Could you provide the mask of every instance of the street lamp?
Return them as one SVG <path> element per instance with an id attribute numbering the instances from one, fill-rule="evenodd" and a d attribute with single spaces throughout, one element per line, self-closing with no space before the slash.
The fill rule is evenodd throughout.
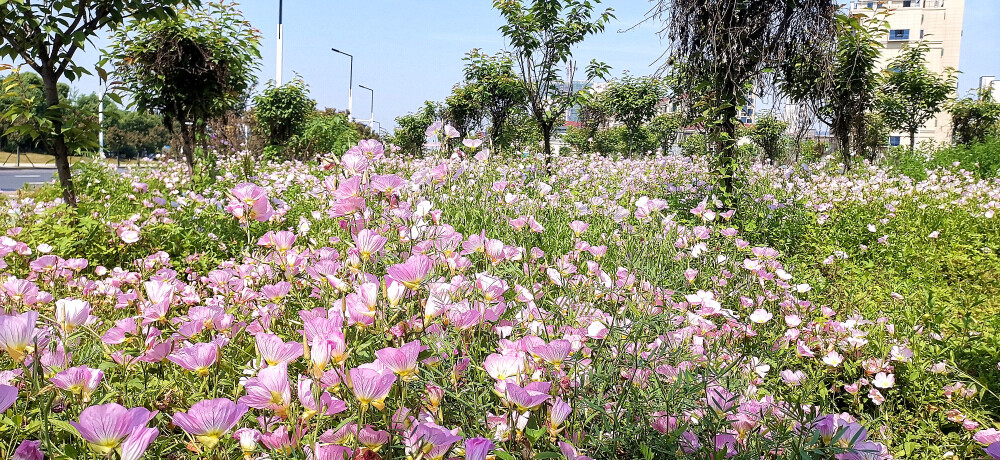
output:
<path id="1" fill-rule="evenodd" d="M 276 86 L 281 86 L 282 82 L 282 63 L 283 41 L 283 0 L 279 0 L 279 13 L 278 18 L 277 41 Z"/>
<path id="2" fill-rule="evenodd" d="M 348 107 L 349 119 L 353 122 L 353 97 L 352 93 L 353 89 L 353 56 L 350 54 L 341 51 L 335 48 L 330 48 L 335 52 L 350 57 L 349 89 L 349 103 Z"/>
<path id="3" fill-rule="evenodd" d="M 371 101 L 370 118 L 370 122 L 369 126 L 370 128 L 374 128 L 374 115 L 373 111 L 374 99 L 374 93 L 373 89 L 370 88 L 363 85 L 359 85 L 360 88 L 368 89 L 371 93 Z"/>

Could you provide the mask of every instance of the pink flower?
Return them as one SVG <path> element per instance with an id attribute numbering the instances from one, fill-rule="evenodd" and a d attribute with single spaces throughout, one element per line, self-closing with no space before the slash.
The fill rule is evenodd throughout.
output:
<path id="1" fill-rule="evenodd" d="M 491 354 L 483 361 L 483 366 L 487 373 L 495 379 L 502 381 L 512 377 L 519 376 L 522 372 L 524 367 L 524 363 L 523 359 L 516 356 Z"/>
<path id="2" fill-rule="evenodd" d="M 549 422 L 550 432 L 554 435 L 557 434 L 551 432 L 557 430 L 572 412 L 572 407 L 560 398 L 558 398 L 551 404 Z"/>
<path id="3" fill-rule="evenodd" d="M 17 315 L 0 315 L 0 348 L 8 353 L 15 362 L 23 362 L 29 347 L 33 347 L 33 341 L 37 333 L 36 324 L 38 317 L 38 312 L 34 311 L 30 311 Z"/>
<path id="4" fill-rule="evenodd" d="M 362 260 L 367 262 L 370 258 L 372 254 L 378 253 L 382 251 L 388 239 L 373 231 L 366 228 L 358 232 L 354 237 L 354 241 Z"/>
<path id="5" fill-rule="evenodd" d="M 237 401 L 255 409 L 270 409 L 281 415 L 287 411 L 291 401 L 291 389 L 288 379 L 287 366 L 284 362 L 268 367 L 260 371 L 257 376 L 248 380 L 245 386 L 247 394 Z"/>
<path id="6" fill-rule="evenodd" d="M 283 363 L 290 363 L 303 355 L 303 345 L 296 342 L 285 342 L 279 337 L 273 334 L 261 333 L 254 338 L 259 352 L 264 361 L 270 366 L 274 366 Z"/>
<path id="7" fill-rule="evenodd" d="M 203 400 L 196 403 L 185 413 L 181 412 L 175 413 L 173 417 L 173 423 L 194 437 L 207 448 L 213 448 L 224 434 L 233 429 L 248 409 L 247 405 L 241 402 L 235 403 L 225 398 L 209 400 Z"/>
<path id="8" fill-rule="evenodd" d="M 884 389 L 888 389 L 893 387 L 895 382 L 894 374 L 891 373 L 887 374 L 884 372 L 878 372 L 872 382 L 872 385 L 878 388 Z"/>
<path id="9" fill-rule="evenodd" d="M 885 399 L 881 392 L 874 388 L 870 389 L 868 394 L 869 398 L 875 405 L 880 406 L 885 400 Z"/>
<path id="10" fill-rule="evenodd" d="M 91 319 L 91 307 L 88 301 L 74 299 L 58 299 L 56 303 L 55 317 L 56 321 L 64 331 L 69 332 L 86 323 Z"/>
<path id="11" fill-rule="evenodd" d="M 136 228 L 128 228 L 130 229 L 125 229 L 120 232 L 120 236 L 123 242 L 127 244 L 132 244 L 137 242 L 140 238 L 140 231 Z"/>
<path id="12" fill-rule="evenodd" d="M 375 352 L 375 355 L 382 364 L 396 374 L 405 382 L 413 381 L 417 379 L 417 360 L 421 351 L 428 349 L 418 340 L 404 344 L 401 348 L 397 348 L 387 347 Z"/>
<path id="13" fill-rule="evenodd" d="M 464 446 L 465 448 L 465 460 L 485 460 L 490 451 L 491 451 L 496 447 L 491 440 L 484 438 L 470 438 L 465 440 Z"/>
<path id="14" fill-rule="evenodd" d="M 334 415 L 347 409 L 346 405 L 343 401 L 333 398 L 328 392 L 321 390 L 319 393 L 318 402 L 314 393 L 313 380 L 300 375 L 297 390 L 297 397 L 302 405 L 306 410 L 303 419 L 308 419 L 319 412 L 325 415 Z"/>
<path id="15" fill-rule="evenodd" d="M 558 366 L 568 357 L 572 350 L 572 344 L 568 340 L 558 339 L 546 344 L 542 344 L 532 347 L 531 353 L 551 364 Z"/>
<path id="16" fill-rule="evenodd" d="M 0 414 L 1 414 L 14 404 L 18 396 L 18 390 L 16 387 L 8 385 L 0 385 Z"/>
<path id="17" fill-rule="evenodd" d="M 781 371 L 780 375 L 783 381 L 787 384 L 791 386 L 797 386 L 801 384 L 805 379 L 806 375 L 803 371 L 799 370 L 794 371 L 786 370 Z"/>
<path id="18" fill-rule="evenodd" d="M 270 219 L 275 213 L 267 196 L 266 190 L 252 183 L 240 183 L 230 193 L 232 197 L 231 203 L 227 208 L 234 216 L 243 221 L 249 218 L 260 222 L 264 222 Z"/>
<path id="19" fill-rule="evenodd" d="M 1000 431 L 993 428 L 983 430 L 979 431 L 972 436 L 978 442 L 984 445 L 990 445 L 995 443 L 1000 442 Z"/>
<path id="20" fill-rule="evenodd" d="M 580 236 L 586 231 L 589 226 L 586 222 L 578 221 L 580 220 L 576 220 L 568 224 L 576 237 Z"/>
<path id="21" fill-rule="evenodd" d="M 505 387 L 505 399 L 516 406 L 521 411 L 528 411 L 536 408 L 551 397 L 544 392 L 528 390 L 534 384 L 530 384 L 524 388 L 514 383 L 510 382 L 506 382 Z"/>
<path id="22" fill-rule="evenodd" d="M 167 359 L 187 370 L 196 372 L 199 376 L 204 377 L 210 374 L 210 368 L 217 362 L 218 356 L 218 345 L 211 343 L 199 343 L 187 346 L 168 356 Z"/>
<path id="23" fill-rule="evenodd" d="M 391 279 L 403 284 L 407 289 L 416 290 L 432 268 L 432 261 L 426 255 L 420 254 L 415 254 L 408 259 L 405 263 L 394 265 L 388 268 L 387 274 Z"/>
<path id="24" fill-rule="evenodd" d="M 281 231 L 277 232 L 269 231 L 258 240 L 257 244 L 265 247 L 272 248 L 282 254 L 283 254 L 292 248 L 296 239 L 296 235 L 289 231 Z"/>
<path id="25" fill-rule="evenodd" d="M 55 386 L 76 395 L 80 395 L 84 402 L 89 402 L 91 395 L 99 385 L 104 375 L 103 371 L 96 369 L 92 369 L 84 366 L 70 368 L 58 373 L 50 379 Z"/>
<path id="26" fill-rule="evenodd" d="M 357 432 L 358 442 L 363 445 L 368 449 L 375 450 L 389 442 L 389 432 L 382 430 L 375 430 L 371 425 L 367 425 Z"/>
<path id="27" fill-rule="evenodd" d="M 82 411 L 79 418 L 79 422 L 69 422 L 76 429 L 82 437 L 98 453 L 107 454 L 120 447 L 125 451 L 127 446 L 130 450 L 137 450 L 140 446 L 144 452 L 145 446 L 141 446 L 143 440 L 149 437 L 149 430 L 146 426 L 158 412 L 151 412 L 144 408 L 127 409 L 120 405 L 112 403 L 107 405 L 90 406 Z M 126 445 L 122 442 L 129 438 L 132 442 Z"/>
<path id="28" fill-rule="evenodd" d="M 463 145 L 471 149 L 476 149 L 480 147 L 483 143 L 483 139 L 464 139 L 463 141 Z"/>
<path id="29" fill-rule="evenodd" d="M 762 309 L 756 309 L 748 318 L 753 322 L 759 324 L 764 324 L 770 321 L 774 317 L 771 313 L 766 310 Z"/>
<path id="30" fill-rule="evenodd" d="M 17 448 L 10 460 L 44 460 L 44 455 L 40 448 L 41 441 L 24 440 Z"/>
<path id="31" fill-rule="evenodd" d="M 349 376 L 352 390 L 356 398 L 363 407 L 371 405 L 381 410 L 384 409 L 384 401 L 396 380 L 396 375 L 390 371 L 379 371 L 374 369 L 363 367 L 350 369 Z"/>

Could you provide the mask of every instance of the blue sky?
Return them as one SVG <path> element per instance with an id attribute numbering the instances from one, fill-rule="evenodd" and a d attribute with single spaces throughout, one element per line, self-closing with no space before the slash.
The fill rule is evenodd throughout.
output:
<path id="1" fill-rule="evenodd" d="M 443 100 L 462 78 L 463 56 L 474 47 L 490 53 L 503 49 L 506 43 L 498 29 L 503 22 L 489 0 L 369 0 L 362 2 L 336 2 L 329 0 L 284 0 L 284 80 L 298 74 L 305 80 L 320 107 L 346 108 L 348 100 L 348 58 L 330 51 L 331 46 L 354 55 L 354 114 L 359 118 L 369 118 L 370 93 L 356 86 L 361 84 L 375 89 L 375 119 L 390 129 L 395 117 L 417 109 L 424 100 Z M 654 72 L 667 43 L 657 36 L 657 25 L 650 23 L 624 31 L 642 20 L 651 4 L 643 0 L 606 0 L 602 5 L 614 7 L 617 17 L 603 34 L 589 37 L 573 54 L 582 67 L 593 58 L 612 65 L 612 74 L 617 75 L 626 70 L 639 76 Z M 958 87 L 962 94 L 977 86 L 980 75 L 1000 75 L 1000 55 L 997 51 L 996 29 L 1000 21 L 1000 0 L 967 0 Z M 262 32 L 260 77 L 262 83 L 275 77 L 276 31 L 278 0 L 246 0 L 240 6 L 248 20 Z M 98 89 L 97 77 L 86 77 L 73 85 L 86 93 Z M 98 52 L 92 49 L 80 57 L 82 63 L 96 63 Z"/>

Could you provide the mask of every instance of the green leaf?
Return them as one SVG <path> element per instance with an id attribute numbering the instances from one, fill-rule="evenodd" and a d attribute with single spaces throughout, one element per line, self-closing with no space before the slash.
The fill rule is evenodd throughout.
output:
<path id="1" fill-rule="evenodd" d="M 514 456 L 507 452 L 498 450 L 494 452 L 495 456 L 503 460 L 517 460 Z"/>

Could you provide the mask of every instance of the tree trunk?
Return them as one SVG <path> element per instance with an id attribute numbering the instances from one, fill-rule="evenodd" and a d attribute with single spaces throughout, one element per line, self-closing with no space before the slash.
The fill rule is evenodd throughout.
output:
<path id="1" fill-rule="evenodd" d="M 54 156 L 58 176 L 63 193 L 63 200 L 71 206 L 76 207 L 77 203 L 68 156 L 69 156 L 68 148 L 65 142 L 65 137 L 62 132 L 63 124 L 60 116 L 52 119 L 52 129 L 53 135 L 51 140 L 44 143 L 48 152 Z M 58 79 L 54 72 L 42 72 L 44 94 L 47 106 L 51 107 L 60 104 L 57 86 Z"/>
<path id="2" fill-rule="evenodd" d="M 910 150 L 911 154 L 914 152 L 915 148 L 915 137 L 916 131 L 912 129 L 909 133 L 910 139 Z"/>
<path id="3" fill-rule="evenodd" d="M 552 159 L 550 138 L 553 127 L 553 123 L 540 123 L 540 129 L 542 130 L 543 142 L 543 154 L 545 158 L 546 173 L 551 175 L 552 171 L 551 163 Z"/>
<path id="4" fill-rule="evenodd" d="M 734 184 L 736 148 L 737 148 L 736 137 L 737 130 L 736 123 L 736 118 L 739 109 L 738 105 L 737 84 L 731 81 L 725 81 L 722 87 L 721 95 L 726 106 L 721 111 L 720 129 L 722 134 L 719 140 L 719 172 L 721 176 L 723 192 L 727 206 L 735 206 L 734 194 L 735 190 Z"/>
<path id="5" fill-rule="evenodd" d="M 194 174 L 194 143 L 193 134 L 191 131 L 192 128 L 183 121 L 180 121 L 180 126 L 183 148 L 185 157 L 189 170 L 192 175 Z"/>

